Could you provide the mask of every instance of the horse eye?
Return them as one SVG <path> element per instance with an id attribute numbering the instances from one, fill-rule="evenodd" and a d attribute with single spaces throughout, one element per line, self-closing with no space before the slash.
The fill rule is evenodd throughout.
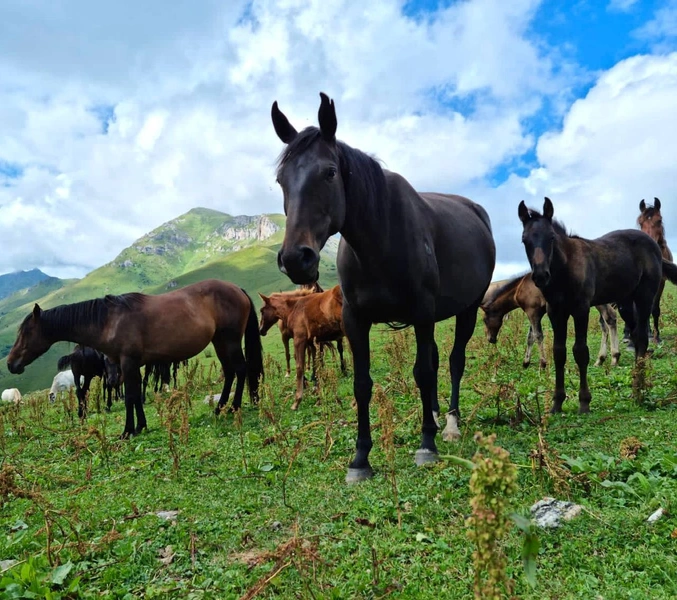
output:
<path id="1" fill-rule="evenodd" d="M 335 167 L 329 167 L 326 172 L 326 179 L 331 180 L 336 176 L 337 172 L 337 171 Z"/>

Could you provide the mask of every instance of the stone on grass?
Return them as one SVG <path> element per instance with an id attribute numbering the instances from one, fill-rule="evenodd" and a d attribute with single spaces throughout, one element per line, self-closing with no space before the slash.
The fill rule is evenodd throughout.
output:
<path id="1" fill-rule="evenodd" d="M 530 508 L 532 518 L 537 526 L 544 528 L 556 528 L 560 526 L 562 521 L 568 521 L 579 515 L 582 510 L 582 506 L 566 501 L 561 501 L 551 497 L 546 497 L 536 503 Z"/>

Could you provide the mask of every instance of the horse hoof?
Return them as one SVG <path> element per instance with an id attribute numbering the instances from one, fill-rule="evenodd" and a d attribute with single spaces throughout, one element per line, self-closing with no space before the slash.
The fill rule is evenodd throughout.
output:
<path id="1" fill-rule="evenodd" d="M 298 410 L 300 404 L 300 400 L 296 401 L 291 405 L 291 410 L 295 411 Z"/>
<path id="2" fill-rule="evenodd" d="M 461 435 L 460 431 L 449 431 L 445 429 L 442 434 L 443 441 L 448 442 L 455 442 L 461 440 Z"/>
<path id="3" fill-rule="evenodd" d="M 122 440 L 129 440 L 131 436 L 131 434 L 130 433 L 125 431 L 121 434 L 119 439 Z"/>
<path id="4" fill-rule="evenodd" d="M 578 413 L 581 414 L 586 414 L 590 413 L 590 408 L 589 404 L 580 404 L 579 407 Z"/>
<path id="5" fill-rule="evenodd" d="M 415 464 L 418 466 L 424 466 L 422 465 L 433 463 L 438 461 L 438 455 L 437 453 L 427 449 L 418 449 L 415 454 Z"/>
<path id="6" fill-rule="evenodd" d="M 527 369 L 530 365 L 530 361 L 524 361 L 522 364 L 523 368 Z"/>
<path id="7" fill-rule="evenodd" d="M 358 483 L 372 478 L 374 475 L 373 469 L 370 466 L 362 468 L 349 468 L 346 475 L 345 482 L 348 484 Z"/>
<path id="8" fill-rule="evenodd" d="M 285 376 L 285 378 L 289 378 L 290 377 L 290 373 L 286 373 Z"/>
<path id="9" fill-rule="evenodd" d="M 547 368 L 547 363 L 545 361 L 541 361 L 539 365 L 540 369 L 544 370 L 545 369 Z"/>

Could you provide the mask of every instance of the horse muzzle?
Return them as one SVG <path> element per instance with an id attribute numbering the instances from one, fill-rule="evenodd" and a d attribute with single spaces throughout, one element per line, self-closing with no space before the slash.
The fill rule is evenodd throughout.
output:
<path id="1" fill-rule="evenodd" d="M 549 271 L 534 271 L 532 274 L 532 279 L 535 285 L 540 289 L 546 287 L 550 282 L 551 276 Z"/>
<path id="2" fill-rule="evenodd" d="M 300 245 L 287 249 L 282 248 L 278 253 L 277 260 L 279 270 L 290 278 L 294 283 L 298 285 L 315 283 L 318 279 L 319 273 L 319 265 L 320 257 L 319 252 L 308 246 L 304 245 Z"/>
<path id="3" fill-rule="evenodd" d="M 13 362 L 8 362 L 7 365 L 8 371 L 12 374 L 22 374 L 24 371 L 24 366 L 18 361 L 11 361 Z"/>

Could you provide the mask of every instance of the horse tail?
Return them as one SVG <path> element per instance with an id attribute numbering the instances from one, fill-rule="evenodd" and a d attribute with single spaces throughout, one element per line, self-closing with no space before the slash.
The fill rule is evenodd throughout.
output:
<path id="1" fill-rule="evenodd" d="M 72 360 L 73 354 L 69 354 L 63 356 L 58 359 L 57 366 L 58 371 L 62 371 L 72 366 Z"/>
<path id="2" fill-rule="evenodd" d="M 677 266 L 675 263 L 662 259 L 662 272 L 663 276 L 667 278 L 673 284 L 677 285 Z"/>
<path id="3" fill-rule="evenodd" d="M 261 339 L 255 307 L 251 298 L 244 289 L 240 288 L 249 301 L 250 309 L 245 331 L 245 356 L 248 390 L 251 401 L 255 403 L 258 401 L 258 396 L 259 381 L 264 377 L 263 355 Z"/>

